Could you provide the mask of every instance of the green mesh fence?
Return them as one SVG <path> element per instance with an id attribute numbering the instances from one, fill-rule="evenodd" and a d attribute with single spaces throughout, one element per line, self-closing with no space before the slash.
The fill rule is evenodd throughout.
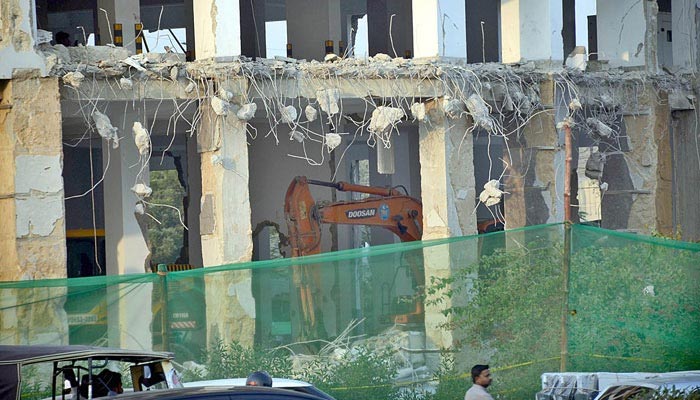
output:
<path id="1" fill-rule="evenodd" d="M 471 383 L 467 373 L 474 363 L 490 363 L 495 379 L 490 391 L 499 399 L 531 399 L 540 388 L 540 374 L 555 371 L 662 371 L 700 368 L 700 245 L 609 231 L 586 226 L 555 224 L 467 237 L 357 249 L 297 259 L 281 259 L 168 273 L 0 283 L 0 343 L 93 344 L 116 347 L 165 349 L 174 352 L 185 380 L 244 377 L 253 370 L 265 369 L 275 376 L 306 380 L 339 399 L 460 399 Z"/>

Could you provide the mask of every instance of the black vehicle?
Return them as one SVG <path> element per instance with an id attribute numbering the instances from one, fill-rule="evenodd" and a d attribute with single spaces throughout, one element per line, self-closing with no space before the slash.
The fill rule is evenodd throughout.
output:
<path id="1" fill-rule="evenodd" d="M 192 387 L 188 388 L 148 391 L 119 395 L 117 398 L 126 400 L 137 399 L 142 400 L 151 399 L 174 400 L 248 400 L 324 400 L 324 399 L 307 393 L 303 393 L 285 389 L 255 386 L 244 386 L 240 387 Z"/>
<path id="2" fill-rule="evenodd" d="M 73 389 L 82 393 L 84 398 L 93 398 L 98 396 L 102 388 L 99 379 L 100 373 L 110 367 L 110 363 L 117 363 L 122 371 L 128 371 L 128 375 L 121 378 L 124 384 L 130 384 L 136 392 L 152 388 L 181 388 L 182 384 L 171 362 L 174 357 L 172 353 L 108 348 L 91 346 L 60 346 L 0 345 L 0 399 L 14 400 L 39 398 L 58 399 L 71 398 Z M 75 387 L 66 389 L 64 385 L 66 380 L 72 381 Z M 28 387 L 31 393 L 25 391 Z"/>

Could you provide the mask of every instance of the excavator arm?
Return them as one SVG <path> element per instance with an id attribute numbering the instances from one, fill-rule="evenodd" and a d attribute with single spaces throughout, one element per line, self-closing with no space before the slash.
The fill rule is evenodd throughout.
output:
<path id="1" fill-rule="evenodd" d="M 293 257 L 317 254 L 321 252 L 321 223 L 336 224 L 378 226 L 391 231 L 403 242 L 420 240 L 422 236 L 422 206 L 420 201 L 404 194 L 393 188 L 386 188 L 357 185 L 344 182 L 327 182 L 311 180 L 299 175 L 291 183 L 286 193 L 284 210 L 289 232 L 289 238 Z M 302 267 L 296 269 L 294 273 L 295 285 L 298 289 L 302 311 L 307 325 L 302 330 L 311 334 L 319 331 L 313 299 L 320 286 L 319 270 Z M 311 195 L 309 185 L 325 186 L 339 191 L 365 193 L 371 196 L 360 200 L 333 202 L 316 202 Z M 405 323 L 423 319 L 423 305 L 419 300 L 413 313 L 395 316 L 395 323 Z M 424 285 L 424 275 L 417 265 L 412 265 L 414 281 L 417 286 Z"/>
<path id="2" fill-rule="evenodd" d="M 289 230 L 289 236 L 292 247 L 292 256 L 301 256 L 320 253 L 321 236 L 320 223 L 377 226 L 390 230 L 403 242 L 420 240 L 422 235 L 422 206 L 420 201 L 405 195 L 392 188 L 383 188 L 350 184 L 345 182 L 326 182 L 309 180 L 304 177 L 296 177 L 288 188 L 285 201 L 285 214 Z M 359 200 L 330 203 L 326 202 L 315 202 L 309 190 L 309 185 L 314 185 L 330 187 L 340 191 L 366 193 L 374 196 Z"/>

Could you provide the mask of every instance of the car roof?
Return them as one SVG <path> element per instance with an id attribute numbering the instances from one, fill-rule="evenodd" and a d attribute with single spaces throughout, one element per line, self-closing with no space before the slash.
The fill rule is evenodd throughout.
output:
<path id="1" fill-rule="evenodd" d="M 700 375 L 693 373 L 689 374 L 687 372 L 677 374 L 669 373 L 658 376 L 652 376 L 644 379 L 627 381 L 606 387 L 595 399 L 608 398 L 612 393 L 619 392 L 627 392 L 636 388 L 648 388 L 654 390 L 664 389 L 677 390 L 683 392 L 688 392 L 696 388 L 700 388 Z"/>
<path id="2" fill-rule="evenodd" d="M 122 361 L 143 362 L 156 361 L 166 359 L 173 359 L 173 353 L 138 350 L 119 349 L 93 346 L 69 345 L 61 346 L 50 346 L 42 345 L 38 346 L 30 345 L 0 345 L 0 365 L 17 364 L 29 364 L 47 362 L 60 361 L 85 360 L 89 358 L 96 359 L 105 359 Z"/>
<path id="3" fill-rule="evenodd" d="M 183 386 L 187 387 L 224 386 L 246 386 L 246 378 L 230 378 L 228 379 L 222 379 L 208 380 L 189 382 L 184 382 Z M 297 380 L 281 378 L 273 378 L 272 383 L 273 387 L 289 388 L 300 387 L 307 387 L 314 386 L 307 382 Z"/>
<path id="4" fill-rule="evenodd" d="M 194 387 L 175 389 L 155 390 L 120 394 L 119 399 L 171 399 L 173 400 L 212 396 L 219 394 L 226 394 L 234 398 L 239 397 L 253 400 L 256 396 L 267 395 L 266 398 L 270 398 L 296 400 L 323 400 L 316 396 L 305 393 L 276 388 L 245 386 L 234 386 L 232 387 Z"/>

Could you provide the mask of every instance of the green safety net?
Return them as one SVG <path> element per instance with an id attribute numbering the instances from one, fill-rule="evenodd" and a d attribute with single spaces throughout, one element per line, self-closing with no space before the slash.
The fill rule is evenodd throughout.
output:
<path id="1" fill-rule="evenodd" d="M 163 273 L 0 283 L 0 341 L 4 344 L 90 344 L 173 351 L 183 380 L 244 377 L 253 370 L 268 370 L 273 376 L 307 380 L 338 399 L 461 399 L 471 383 L 469 372 L 473 364 L 490 364 L 495 380 L 490 390 L 498 399 L 531 399 L 541 387 L 540 374 L 549 371 L 662 371 L 700 369 L 700 245 L 607 230 L 581 225 L 552 224 L 466 237 L 363 248 L 294 259 L 289 258 Z"/>

